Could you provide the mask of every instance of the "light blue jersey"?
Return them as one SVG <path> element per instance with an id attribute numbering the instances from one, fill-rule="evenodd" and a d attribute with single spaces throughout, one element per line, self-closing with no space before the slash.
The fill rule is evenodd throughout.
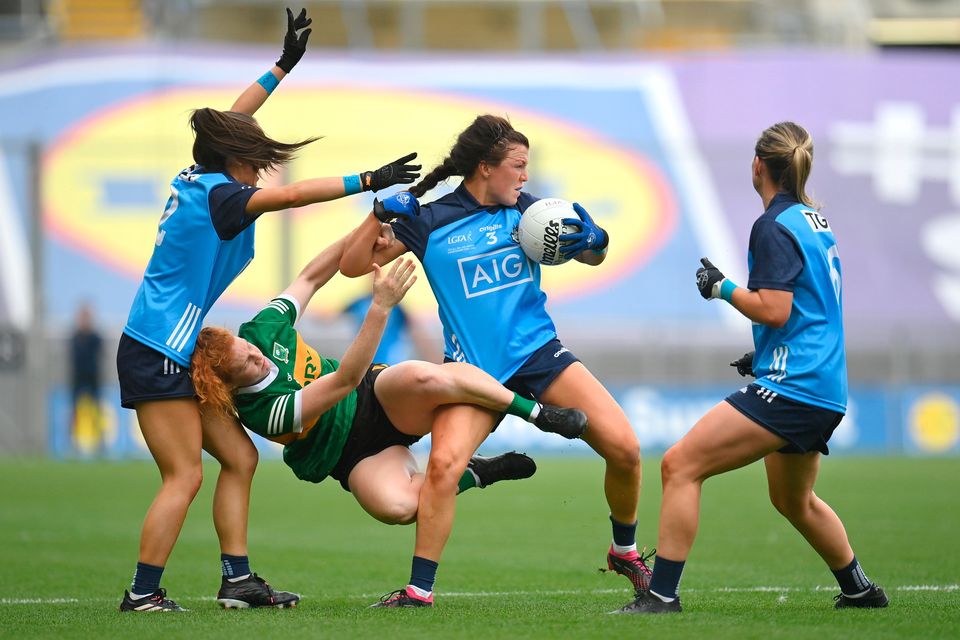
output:
<path id="1" fill-rule="evenodd" d="M 207 173 L 195 165 L 181 172 L 171 183 L 171 194 L 160 221 L 154 249 L 131 309 L 124 333 L 163 354 L 183 366 L 188 367 L 197 335 L 210 308 L 226 288 L 243 270 L 254 257 L 254 217 L 245 213 L 246 203 L 257 189 L 240 183 L 224 173 Z"/>
<path id="2" fill-rule="evenodd" d="M 774 198 L 766 211 L 753 225 L 748 256 L 749 277 L 748 288 L 793 291 L 793 302 L 790 317 L 785 326 L 778 329 L 757 323 L 752 326 L 755 345 L 754 370 L 759 385 L 792 400 L 842 413 L 846 412 L 847 394 L 847 375 L 842 318 L 842 289 L 841 266 L 835 238 L 827 220 L 817 211 L 802 204 L 786 194 L 780 193 Z"/>
<path id="3" fill-rule="evenodd" d="M 452 360 L 470 363 L 482 369 L 503 383 L 507 381 L 537 349 L 556 337 L 556 329 L 545 308 L 546 296 L 540 288 L 540 265 L 528 259 L 514 237 L 523 210 L 538 199 L 523 192 L 514 207 L 482 207 L 461 184 L 454 192 L 421 207 L 419 217 L 393 223 L 396 235 L 420 260 L 438 303 L 445 341 L 445 356 Z"/>

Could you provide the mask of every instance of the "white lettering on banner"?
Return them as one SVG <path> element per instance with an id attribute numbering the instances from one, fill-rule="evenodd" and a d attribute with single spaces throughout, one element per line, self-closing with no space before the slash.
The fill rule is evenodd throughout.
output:
<path id="1" fill-rule="evenodd" d="M 938 300 L 945 311 L 954 321 L 960 322 L 960 253 L 956 249 L 960 241 L 960 211 L 933 219 L 924 225 L 921 231 L 920 243 L 924 251 L 931 261 L 941 267 L 941 271 L 933 276 L 932 287 Z"/>
<path id="2" fill-rule="evenodd" d="M 522 284 L 533 280 L 533 268 L 518 246 L 511 246 L 493 252 L 459 259 L 458 265 L 466 298 L 472 298 Z"/>

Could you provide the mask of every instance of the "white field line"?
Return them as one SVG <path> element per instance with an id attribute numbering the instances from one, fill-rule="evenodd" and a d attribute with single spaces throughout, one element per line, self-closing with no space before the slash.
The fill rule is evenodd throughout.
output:
<path id="1" fill-rule="evenodd" d="M 578 589 L 558 590 L 522 590 L 500 591 L 442 592 L 437 594 L 439 598 L 469 597 L 473 598 L 521 596 L 599 595 L 617 593 L 626 593 L 626 589 L 619 588 L 582 590 Z M 781 594 L 780 602 L 785 601 L 787 593 L 817 592 L 822 591 L 837 592 L 837 585 L 821 586 L 813 587 L 758 586 L 748 587 L 725 587 L 706 589 L 683 589 L 683 593 L 776 593 Z M 119 598 L 83 598 L 59 597 L 57 598 L 0 598 L 0 605 L 53 604 L 71 604 L 112 602 L 119 601 Z M 908 585 L 884 588 L 889 591 L 960 592 L 960 583 L 947 585 Z M 354 599 L 374 599 L 383 596 L 382 592 L 339 596 Z M 215 601 L 216 597 L 206 596 L 193 597 L 178 595 L 178 599 L 188 600 Z M 307 595 L 308 599 L 320 599 L 320 596 Z"/>

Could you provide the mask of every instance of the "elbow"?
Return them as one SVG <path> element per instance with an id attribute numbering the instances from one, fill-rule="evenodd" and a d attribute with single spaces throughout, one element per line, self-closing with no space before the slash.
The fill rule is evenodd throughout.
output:
<path id="1" fill-rule="evenodd" d="M 355 262 L 345 259 L 341 259 L 339 266 L 340 273 L 345 276 L 351 278 L 355 278 L 365 274 L 366 271 L 358 267 Z"/>
<path id="2" fill-rule="evenodd" d="M 790 315 L 789 309 L 786 313 L 777 310 L 775 311 L 768 311 L 760 320 L 761 323 L 774 329 L 781 329 L 789 322 Z"/>

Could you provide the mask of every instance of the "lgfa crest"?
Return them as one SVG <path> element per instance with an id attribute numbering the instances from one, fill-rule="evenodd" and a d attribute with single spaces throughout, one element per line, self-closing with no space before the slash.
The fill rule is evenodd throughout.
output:
<path id="1" fill-rule="evenodd" d="M 288 363 L 289 359 L 289 349 L 278 343 L 274 341 L 273 348 L 273 359 L 279 362 Z"/>

